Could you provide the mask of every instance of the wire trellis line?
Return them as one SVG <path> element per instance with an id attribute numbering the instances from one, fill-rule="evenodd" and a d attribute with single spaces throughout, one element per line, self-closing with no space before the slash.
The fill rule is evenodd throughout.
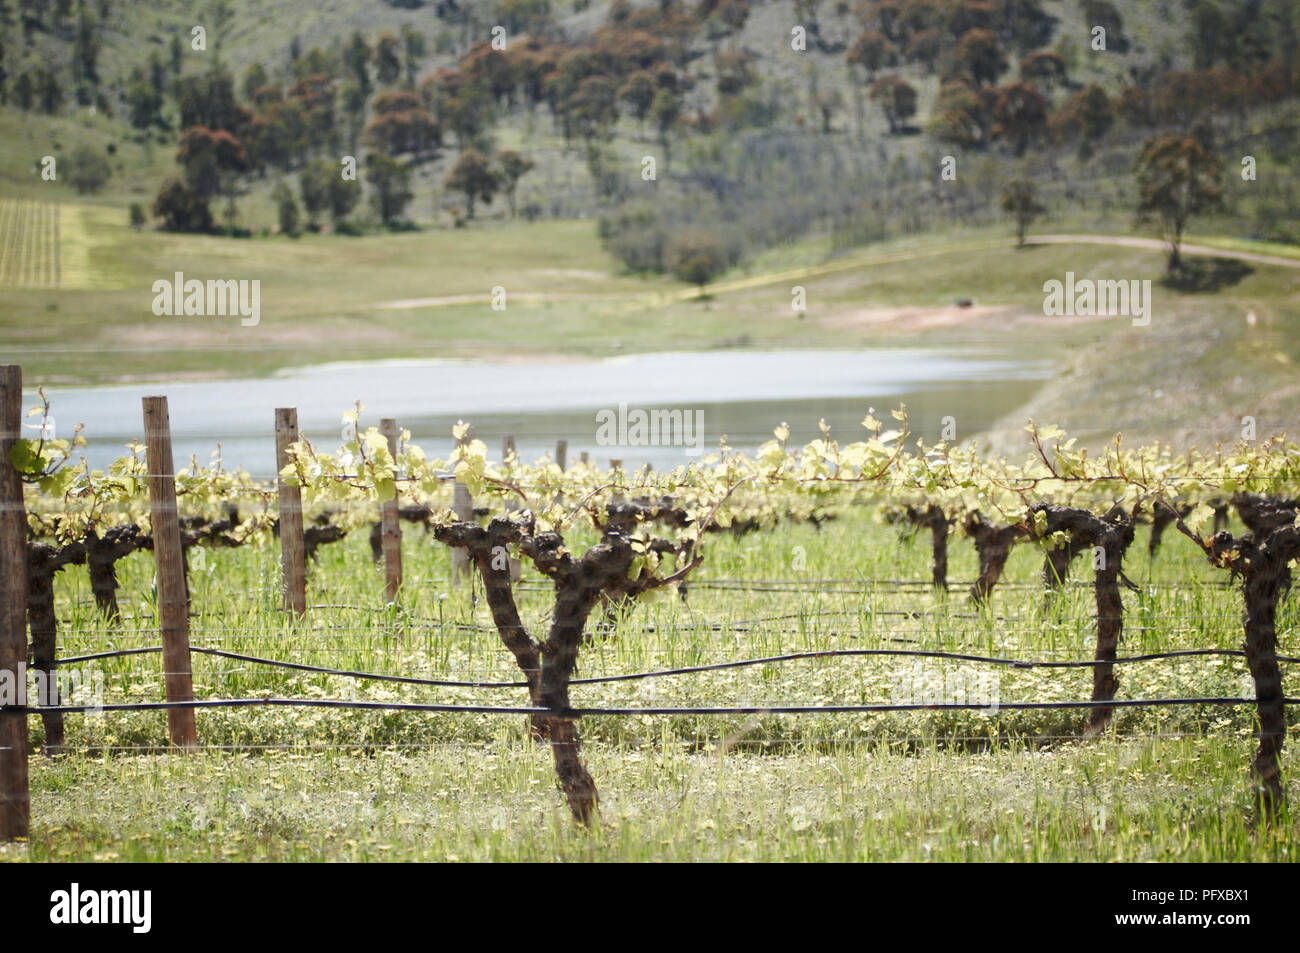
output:
<path id="1" fill-rule="evenodd" d="M 1025 670 L 1040 668 L 1079 668 L 1110 664 L 1125 664 L 1213 656 L 1244 657 L 1245 651 L 1213 648 L 1197 648 L 1122 657 L 1111 660 L 1028 660 L 960 653 L 913 649 L 860 649 L 816 650 L 649 671 L 571 679 L 570 685 L 610 683 L 776 664 L 793 661 L 827 658 L 882 657 L 928 658 L 1003 666 Z M 190 646 L 190 652 L 233 660 L 325 675 L 435 687 L 462 688 L 528 688 L 527 681 L 491 681 L 434 679 L 332 668 L 272 659 L 206 647 Z M 162 646 L 152 646 L 60 659 L 59 665 L 69 665 L 109 658 L 162 652 Z M 1300 663 L 1300 657 L 1278 656 L 1277 661 L 1285 663 Z"/>
<path id="2" fill-rule="evenodd" d="M 1242 706 L 1255 704 L 1255 698 L 1211 696 L 1172 698 L 1089 700 L 1046 702 L 926 703 L 836 705 L 750 705 L 683 707 L 602 707 L 555 709 L 524 706 L 501 706 L 324 699 L 277 698 L 208 699 L 87 705 L 33 706 L 0 706 L 0 713 L 34 715 L 58 713 L 72 714 L 183 709 L 209 709 L 243 707 L 312 707 L 368 710 L 519 715 L 545 715 L 562 718 L 575 718 L 599 716 L 622 716 L 830 714 L 965 710 L 978 711 L 1122 708 L 1208 705 L 1215 706 Z M 1284 705 L 1300 705 L 1300 698 L 1285 697 L 1281 700 Z"/>
<path id="3" fill-rule="evenodd" d="M 895 747 L 914 742 L 973 743 L 998 743 L 1000 747 L 1017 740 L 1027 745 L 1038 745 L 1045 742 L 1078 742 L 1079 734 L 1054 734 L 1032 733 L 1017 737 L 989 734 L 965 734 L 931 733 L 927 734 L 892 734 L 882 737 L 809 736 L 763 737 L 745 736 L 724 741 L 728 749 L 746 746 L 812 746 Z M 500 753 L 499 743 L 508 745 L 532 743 L 525 737 L 501 739 L 423 742 L 401 741 L 295 742 L 200 744 L 191 749 L 227 752 L 256 751 L 330 750 L 355 751 L 380 748 L 387 751 L 438 749 L 442 748 L 477 751 L 491 754 Z M 1113 731 L 1106 736 L 1121 741 L 1176 740 L 1182 739 L 1219 740 L 1205 731 L 1151 732 Z M 86 752 L 124 752 L 140 754 L 158 754 L 172 750 L 168 744 L 107 745 L 94 743 L 83 747 Z M 722 746 L 724 739 L 682 737 L 671 740 L 656 739 L 655 746 L 694 749 Z M 624 743 L 626 747 L 639 751 L 641 745 Z"/>

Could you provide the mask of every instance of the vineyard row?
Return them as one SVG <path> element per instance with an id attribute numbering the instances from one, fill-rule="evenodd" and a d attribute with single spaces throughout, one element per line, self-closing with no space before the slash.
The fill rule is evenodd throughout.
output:
<path id="1" fill-rule="evenodd" d="M 337 451 L 324 451 L 302 437 L 293 408 L 275 410 L 278 479 L 267 485 L 215 462 L 174 471 L 166 398 L 144 398 L 144 443 L 102 471 L 70 463 L 82 433 L 69 440 L 19 437 L 21 373 L 11 366 L 0 381 L 5 457 L 3 566 L 6 629 L 0 633 L 0 667 L 26 657 L 26 628 L 30 617 L 33 664 L 54 666 L 53 578 L 66 564 L 87 563 L 97 602 L 109 620 L 116 617 L 114 562 L 133 551 L 152 548 L 158 571 L 158 603 L 170 737 L 181 748 L 196 746 L 185 553 L 193 547 L 280 543 L 285 608 L 299 618 L 307 612 L 305 575 L 312 552 L 370 523 L 372 552 L 385 566 L 386 596 L 394 602 L 401 594 L 401 520 L 419 522 L 454 553 L 453 576 L 478 578 L 499 637 L 521 672 L 533 737 L 549 742 L 560 784 L 576 821 L 589 822 L 596 809 L 596 787 L 581 758 L 577 709 L 568 694 L 592 614 L 617 615 L 658 589 L 684 590 L 704 559 L 707 533 L 747 533 L 793 521 L 820 524 L 858 506 L 932 535 L 934 587 L 947 589 L 947 541 L 955 528 L 973 541 L 980 559 L 970 596 L 978 605 L 989 602 L 1013 546 L 1034 543 L 1044 547 L 1044 585 L 1058 589 L 1078 555 L 1091 556 L 1096 612 L 1094 680 L 1085 733 L 1091 737 L 1106 728 L 1117 701 L 1117 649 L 1123 634 L 1124 561 L 1139 519 L 1152 522 L 1151 548 L 1171 525 L 1198 546 L 1208 561 L 1240 581 L 1244 608 L 1244 652 L 1255 687 L 1260 744 L 1252 765 L 1259 808 L 1271 818 L 1282 804 L 1280 756 L 1286 729 L 1275 615 L 1300 549 L 1300 504 L 1288 494 L 1300 479 L 1300 449 L 1282 437 L 1177 456 L 1163 446 L 1126 449 L 1118 437 L 1103 455 L 1090 456 L 1057 428 L 1029 425 L 1027 457 L 1022 463 L 982 456 L 976 447 L 908 446 L 906 409 L 893 413 L 900 425 L 888 430 L 870 413 L 862 440 L 840 443 L 828 430 L 804 447 L 790 447 L 785 424 L 753 456 L 727 449 L 670 472 L 605 470 L 584 461 L 569 469 L 549 458 L 524 464 L 508 445 L 495 463 L 465 423 L 454 428 L 455 449 L 447 460 L 432 459 L 389 419 L 362 430 L 359 406 L 343 418 L 349 430 Z M 533 634 L 520 616 L 514 590 L 524 561 L 553 582 L 554 599 L 547 633 Z M 1232 506 L 1249 531 L 1236 537 L 1224 528 Z M 13 732 L 22 714 L 9 711 L 0 720 Z M 47 740 L 62 741 L 47 720 Z"/>

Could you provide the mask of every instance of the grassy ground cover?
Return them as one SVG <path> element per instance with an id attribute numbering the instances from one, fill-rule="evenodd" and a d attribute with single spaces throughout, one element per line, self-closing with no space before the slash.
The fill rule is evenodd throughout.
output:
<path id="1" fill-rule="evenodd" d="M 761 859 L 1294 860 L 1295 820 L 1266 833 L 1249 825 L 1246 765 L 1253 747 L 1251 707 L 1121 709 L 1108 736 L 1084 743 L 1081 711 L 984 711 L 799 715 L 591 717 L 582 722 L 585 755 L 602 794 L 602 822 L 588 834 L 573 830 L 554 784 L 549 752 L 528 741 L 522 716 L 256 708 L 203 711 L 197 718 L 202 751 L 191 757 L 164 754 L 165 718 L 157 712 L 68 717 L 69 755 L 33 759 L 33 834 L 29 844 L 0 849 L 6 859 Z M 957 587 L 946 597 L 892 580 L 926 580 L 928 548 L 859 511 L 824 526 L 716 539 L 686 602 L 666 597 L 643 605 L 583 652 L 580 676 L 592 677 L 817 649 L 915 648 L 1029 659 L 1092 657 L 1092 591 L 1079 583 L 1045 609 L 1036 548 L 1018 547 L 988 611 L 976 611 Z M 295 627 L 276 609 L 275 552 L 248 549 L 207 552 L 193 569 L 193 644 L 316 665 L 460 680 L 514 680 L 518 675 L 468 588 L 448 589 L 448 551 L 409 529 L 404 554 L 407 576 L 400 614 L 382 605 L 382 582 L 359 535 L 324 551 L 310 578 L 310 621 Z M 575 704 L 594 707 L 897 702 L 969 689 L 999 702 L 1088 698 L 1090 669 L 989 669 L 964 662 L 870 657 L 807 660 L 664 678 L 575 687 Z M 1180 538 L 1168 539 L 1155 562 L 1147 560 L 1142 532 L 1125 569 L 1143 590 L 1126 596 L 1125 654 L 1193 647 L 1236 648 L 1241 640 L 1239 596 Z M 524 690 L 445 689 L 367 682 L 196 655 L 195 692 L 201 697 L 316 697 L 519 705 Z M 110 630 L 92 614 L 87 581 L 77 567 L 60 576 L 61 655 L 156 644 L 149 554 L 136 554 L 122 565 L 124 625 Z M 1121 667 L 1120 698 L 1242 695 L 1247 683 L 1240 658 L 1210 657 Z M 145 655 L 96 663 L 108 701 L 161 699 L 159 657 Z M 551 599 L 540 577 L 528 575 L 519 599 L 527 622 L 542 625 Z M 970 580 L 976 567 L 969 543 L 954 542 L 952 578 Z M 1293 599 L 1281 618 L 1282 653 L 1292 650 L 1297 618 Z M 1299 797 L 1294 750 L 1285 757 L 1290 798 Z"/>

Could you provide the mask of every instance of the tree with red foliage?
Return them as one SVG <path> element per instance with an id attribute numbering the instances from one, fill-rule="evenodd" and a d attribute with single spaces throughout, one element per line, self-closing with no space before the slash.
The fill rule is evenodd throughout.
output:
<path id="1" fill-rule="evenodd" d="M 402 89 L 380 93 L 372 105 L 374 118 L 366 130 L 366 141 L 390 157 L 410 152 L 416 160 L 427 156 L 441 144 L 441 130 L 437 122 L 425 108 L 419 96 L 413 91 Z"/>
<path id="2" fill-rule="evenodd" d="M 890 66 L 896 65 L 899 59 L 896 47 L 882 32 L 873 30 L 865 32 L 858 37 L 850 47 L 846 55 L 846 60 L 851 67 L 861 71 L 868 83 L 873 82 L 881 69 Z"/>

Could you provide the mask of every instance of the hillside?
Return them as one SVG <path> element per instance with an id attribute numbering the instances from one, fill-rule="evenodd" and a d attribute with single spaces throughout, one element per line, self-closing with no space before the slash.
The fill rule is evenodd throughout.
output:
<path id="1" fill-rule="evenodd" d="M 1098 440 L 1117 429 L 1186 442 L 1232 430 L 1248 412 L 1283 424 L 1300 400 L 1288 377 L 1297 354 L 1295 272 L 1267 263 L 1226 267 L 1198 254 L 1175 276 L 1157 249 L 1056 244 L 1008 253 L 1013 224 L 1003 205 L 1012 183 L 1030 183 L 1030 234 L 1160 237 L 1159 213 L 1138 224 L 1137 155 L 1161 137 L 1198 142 L 1213 165 L 1215 199 L 1190 217 L 1186 240 L 1291 255 L 1296 239 L 1300 101 L 1293 62 L 1298 18 L 1289 3 L 1259 0 L 1235 20 L 1224 3 L 980 0 L 568 3 L 237 2 L 136 4 L 104 1 L 0 7 L 0 192 L 7 265 L 0 266 L 0 335 L 37 378 L 62 382 L 258 373 L 338 357 L 606 354 L 671 348 L 867 346 L 903 342 L 958 347 L 994 344 L 1062 362 L 1062 375 L 1000 430 L 1002 440 L 1032 414 Z M 258 329 L 150 314 L 152 282 L 175 274 L 258 278 L 266 317 Z M 1156 317 L 1149 328 L 1043 316 L 1043 281 L 1068 273 L 1154 282 Z M 791 284 L 806 287 L 808 312 L 791 314 Z M 510 295 L 506 312 L 484 308 L 497 286 Z M 1095 24 L 1107 27 L 1108 48 L 1093 49 Z M 513 195 L 504 172 L 511 160 L 519 174 Z M 58 162 L 58 176 L 42 177 L 46 156 Z M 205 49 L 192 48 L 194 27 L 204 27 Z M 355 155 L 357 181 L 338 174 Z M 1151 396 L 1134 403 L 1133 379 Z M 490 43 L 504 24 L 504 50 Z"/>

